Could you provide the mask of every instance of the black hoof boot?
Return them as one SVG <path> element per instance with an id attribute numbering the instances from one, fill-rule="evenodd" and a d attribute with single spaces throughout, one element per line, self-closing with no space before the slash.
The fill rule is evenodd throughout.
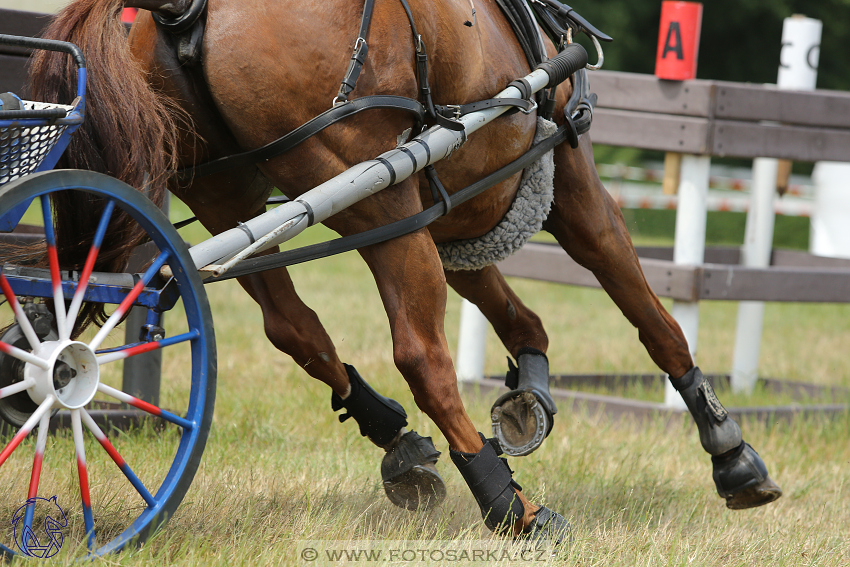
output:
<path id="1" fill-rule="evenodd" d="M 446 497 L 446 487 L 435 466 L 437 460 L 441 453 L 436 450 L 430 437 L 422 437 L 413 431 L 403 434 L 397 443 L 384 456 L 381 466 L 381 474 L 385 491 L 390 501 L 397 506 L 414 511 L 420 509 L 426 510 L 439 504 Z"/>
<path id="2" fill-rule="evenodd" d="M 518 538 L 529 542 L 535 544 L 535 547 L 555 547 L 563 543 L 572 543 L 571 530 L 571 525 L 564 517 L 548 508 L 541 506 L 535 513 L 533 522 L 526 527 Z"/>
<path id="3" fill-rule="evenodd" d="M 512 456 L 525 456 L 538 449 L 553 427 L 553 417 L 558 411 L 549 392 L 549 371 L 548 360 L 543 352 L 527 347 L 520 350 L 517 360 L 518 367 L 508 358 L 509 368 L 505 383 L 511 390 L 497 399 L 491 410 L 492 429 L 505 454 Z"/>
<path id="4" fill-rule="evenodd" d="M 742 442 L 738 447 L 726 455 L 712 457 L 713 469 L 713 477 L 719 495 L 726 499 L 726 504 L 728 508 L 736 510 L 752 508 L 764 505 L 774 501 L 782 496 L 782 490 L 769 478 L 767 468 L 758 454 L 749 444 Z"/>
<path id="5" fill-rule="evenodd" d="M 334 392 L 331 401 L 333 412 L 345 408 L 348 413 L 340 415 L 339 420 L 343 422 L 352 417 L 358 423 L 361 435 L 369 438 L 372 442 L 381 447 L 388 448 L 398 435 L 401 429 L 407 425 L 406 412 L 398 402 L 380 395 L 366 383 L 353 366 L 345 364 L 350 383 L 350 393 L 344 400 Z"/>

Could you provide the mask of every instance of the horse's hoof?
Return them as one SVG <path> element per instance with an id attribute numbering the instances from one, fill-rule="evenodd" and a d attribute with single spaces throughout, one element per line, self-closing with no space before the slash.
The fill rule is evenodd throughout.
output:
<path id="1" fill-rule="evenodd" d="M 409 510 L 428 509 L 440 503 L 446 497 L 446 487 L 435 466 L 440 453 L 436 450 L 430 437 L 421 437 L 414 430 L 404 434 L 383 458 L 381 466 L 383 485 L 388 498 L 395 505 Z"/>
<path id="2" fill-rule="evenodd" d="M 541 506 L 535 513 L 534 520 L 529 524 L 517 538 L 534 544 L 535 548 L 555 547 L 564 543 L 568 544 L 572 542 L 571 530 L 571 524 L 561 515 L 543 506 Z"/>
<path id="3" fill-rule="evenodd" d="M 726 498 L 726 507 L 733 510 L 742 510 L 762 506 L 770 503 L 781 497 L 783 493 L 781 489 L 773 480 L 768 477 L 757 485 L 747 488 L 740 492 L 732 496 Z"/>
<path id="4" fill-rule="evenodd" d="M 727 508 L 738 510 L 761 506 L 777 500 L 782 494 L 781 489 L 770 479 L 766 466 L 758 454 L 749 444 L 743 442 L 738 447 L 727 455 L 712 457 L 713 469 L 713 477 L 719 495 L 726 499 Z"/>
<path id="5" fill-rule="evenodd" d="M 498 440 L 505 454 L 512 456 L 522 456 L 527 455 L 540 447 L 552 427 L 552 417 L 532 390 L 514 390 L 503 395 L 495 403 L 491 411 L 491 418 L 493 434 Z"/>
<path id="6" fill-rule="evenodd" d="M 446 497 L 446 487 L 434 465 L 415 465 L 409 470 L 391 479 L 384 480 L 383 485 L 388 498 L 395 505 L 412 511 L 421 510 L 426 510 L 440 503 Z"/>

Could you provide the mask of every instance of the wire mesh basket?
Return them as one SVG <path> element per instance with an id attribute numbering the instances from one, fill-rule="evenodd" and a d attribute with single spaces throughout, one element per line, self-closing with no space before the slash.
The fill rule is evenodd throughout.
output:
<path id="1" fill-rule="evenodd" d="M 68 127 L 68 123 L 60 124 L 45 124 L 42 120 L 40 125 L 25 124 L 32 121 L 13 122 L 8 126 L 0 126 L 0 185 L 4 184 L 35 171 Z M 61 109 L 67 112 L 73 110 L 74 106 L 27 101 L 23 101 L 24 110 L 42 110 Z M 3 117 L 0 112 L 0 121 Z"/>

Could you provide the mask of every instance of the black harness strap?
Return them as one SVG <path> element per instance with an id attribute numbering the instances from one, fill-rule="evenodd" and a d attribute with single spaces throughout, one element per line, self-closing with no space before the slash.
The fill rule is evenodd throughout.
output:
<path id="1" fill-rule="evenodd" d="M 420 96 L 420 101 L 425 107 L 428 113 L 428 116 L 440 126 L 453 131 L 461 131 L 466 128 L 459 122 L 445 116 L 438 112 L 433 102 L 429 81 L 428 72 L 428 58 L 422 38 L 416 27 L 412 12 L 407 0 L 400 0 L 408 18 L 413 36 L 414 44 L 416 52 L 417 76 L 419 84 Z"/>
<path id="2" fill-rule="evenodd" d="M 429 184 L 433 201 L 436 205 L 442 201 L 444 204 L 444 210 L 443 215 L 448 215 L 452 208 L 452 201 L 445 188 L 439 179 L 439 178 L 433 165 L 430 165 L 424 168 L 424 172 Z"/>
<path id="3" fill-rule="evenodd" d="M 250 165 L 267 160 L 290 150 L 326 128 L 348 117 L 368 109 L 394 109 L 403 110 L 414 114 L 419 121 L 424 121 L 425 109 L 419 102 L 409 98 L 391 95 L 375 95 L 358 98 L 333 107 L 287 134 L 263 147 L 217 159 L 197 166 L 182 169 L 175 172 L 182 178 L 198 177 L 221 172 L 231 168 Z"/>
<path id="4" fill-rule="evenodd" d="M 351 58 L 347 72 L 341 83 L 334 105 L 346 102 L 348 95 L 356 88 L 356 83 L 366 59 L 368 52 L 367 38 L 371 22 L 372 15 L 374 7 L 374 0 L 366 0 L 364 6 L 359 32 Z"/>
<path id="5" fill-rule="evenodd" d="M 536 104 L 529 100 L 513 98 L 494 98 L 461 105 L 439 105 L 435 106 L 436 111 L 440 114 L 446 117 L 452 117 L 456 119 L 470 113 L 490 108 L 502 106 L 510 106 L 514 107 L 514 111 L 519 110 L 527 114 L 536 109 Z"/>

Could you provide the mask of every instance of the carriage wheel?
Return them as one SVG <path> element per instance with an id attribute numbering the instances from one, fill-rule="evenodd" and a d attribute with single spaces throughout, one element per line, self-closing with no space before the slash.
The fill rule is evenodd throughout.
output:
<path id="1" fill-rule="evenodd" d="M 182 239 L 155 205 L 128 185 L 101 174 L 62 169 L 28 176 L 0 187 L 0 216 L 21 203 L 32 202 L 22 223 L 39 224 L 45 236 L 40 244 L 44 263 L 27 266 L 19 253 L 0 246 L 4 303 L 0 308 L 0 404 L 5 404 L 7 424 L 0 428 L 0 524 L 6 541 L 0 541 L 0 555 L 52 556 L 63 546 L 96 556 L 121 549 L 131 542 L 142 542 L 174 513 L 183 498 L 198 467 L 210 428 L 215 395 L 215 345 L 211 315 L 204 289 Z M 66 271 L 56 257 L 51 197 L 63 191 L 82 191 L 107 200 L 82 271 Z M 150 236 L 150 255 L 140 270 L 144 275 L 91 273 L 110 220 L 121 211 L 129 215 Z M 121 391 L 121 368 L 126 358 L 159 349 L 163 357 L 160 402 L 156 406 Z M 144 418 L 126 432 L 99 426 L 95 418 L 110 404 L 138 410 Z M 121 321 L 133 304 L 149 306 L 148 337 L 127 341 Z M 107 321 L 74 338 L 71 334 L 82 304 L 100 303 L 106 308 Z M 155 314 L 172 306 L 160 324 Z M 70 433 L 61 420 L 70 421 Z M 56 436 L 47 434 L 58 426 Z"/>

